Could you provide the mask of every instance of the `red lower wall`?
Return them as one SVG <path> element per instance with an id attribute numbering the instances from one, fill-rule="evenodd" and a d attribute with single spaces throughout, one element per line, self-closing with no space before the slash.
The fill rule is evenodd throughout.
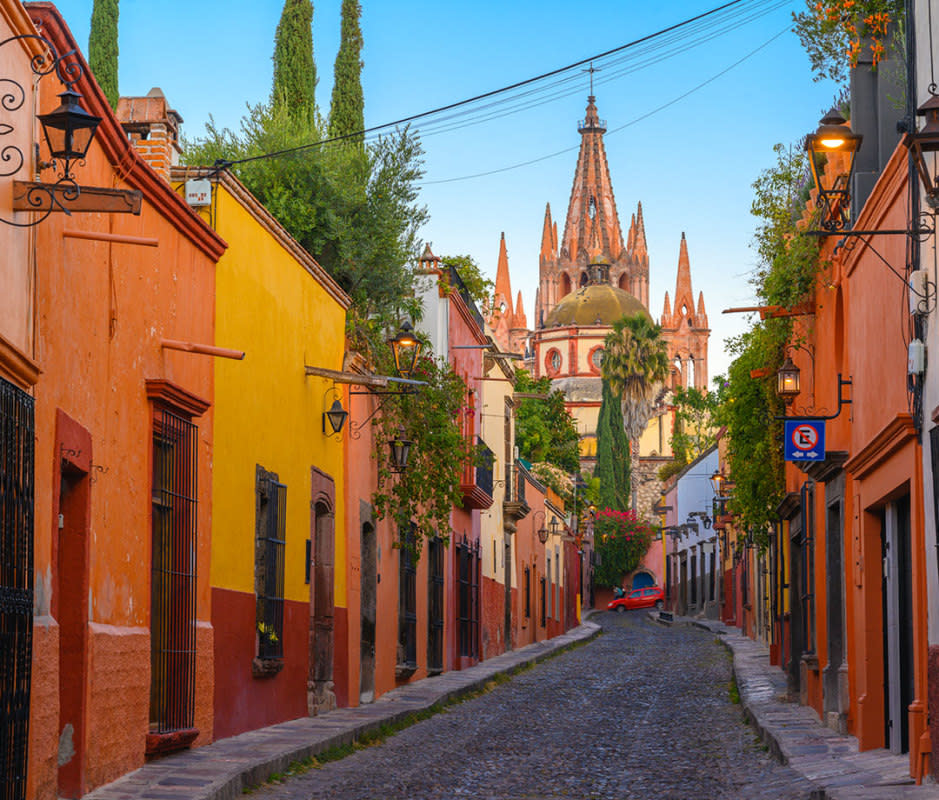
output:
<path id="1" fill-rule="evenodd" d="M 214 694 L 215 716 L 215 738 L 219 739 L 307 715 L 307 690 L 310 624 L 308 603 L 287 600 L 284 604 L 284 668 L 272 677 L 257 678 L 252 675 L 252 662 L 256 654 L 255 622 L 256 616 L 255 594 L 212 588 L 212 619 L 215 635 L 215 677 Z"/>

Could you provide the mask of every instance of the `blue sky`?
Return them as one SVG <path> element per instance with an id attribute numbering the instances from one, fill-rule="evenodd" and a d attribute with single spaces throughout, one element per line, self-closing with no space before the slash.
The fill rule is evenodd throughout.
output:
<path id="1" fill-rule="evenodd" d="M 837 86 L 813 82 L 807 59 L 790 27 L 792 12 L 803 10 L 803 0 L 750 0 L 727 15 L 721 28 L 677 33 L 668 47 L 612 66 L 599 61 L 595 89 L 600 116 L 608 121 L 606 147 L 624 236 L 637 202 L 642 201 L 650 254 L 650 311 L 658 318 L 666 289 L 673 295 L 681 232 L 687 236 L 695 294 L 703 290 L 711 329 L 710 376 L 727 369 L 723 340 L 744 330 L 744 315 L 721 315 L 722 309 L 755 302 L 747 280 L 756 263 L 750 244 L 755 220 L 749 213 L 753 180 L 774 162 L 773 144 L 796 144 L 831 104 Z M 363 0 L 365 124 L 377 125 L 492 90 L 612 49 L 720 5 L 718 0 L 591 0 Z M 546 202 L 562 230 L 579 141 L 576 122 L 584 116 L 589 76 L 579 73 L 550 101 L 488 121 L 423 136 L 426 174 L 421 196 L 432 217 L 423 234 L 438 254 L 469 254 L 494 278 L 500 234 L 505 232 L 514 293 L 521 289 L 531 323 L 540 239 Z M 199 136 L 210 113 L 222 126 L 237 127 L 247 104 L 267 99 L 271 86 L 273 38 L 282 7 L 282 0 L 166 0 L 156 3 L 122 0 L 120 23 L 120 90 L 125 95 L 144 94 L 157 85 L 184 118 L 184 136 Z M 339 0 L 315 0 L 314 51 L 318 73 L 318 103 L 327 110 L 339 37 Z M 92 0 L 61 0 L 57 3 L 82 48 L 87 45 Z M 472 179 L 460 179 L 568 150 L 527 166 Z"/>

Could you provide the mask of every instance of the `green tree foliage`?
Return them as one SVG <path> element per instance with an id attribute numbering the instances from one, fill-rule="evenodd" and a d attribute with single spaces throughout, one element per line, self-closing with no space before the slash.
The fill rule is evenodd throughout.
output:
<path id="1" fill-rule="evenodd" d="M 620 403 L 614 397 L 607 381 L 602 380 L 602 398 L 597 427 L 597 461 L 594 477 L 598 479 L 597 496 L 596 502 L 599 507 L 621 511 L 630 508 L 630 446 L 623 427 Z"/>
<path id="2" fill-rule="evenodd" d="M 331 145 L 309 148 L 287 155 L 234 164 L 233 172 L 281 223 L 353 298 L 354 308 L 349 317 L 351 326 L 365 325 L 378 314 L 380 327 L 402 306 L 408 306 L 412 284 L 412 265 L 419 252 L 418 230 L 427 219 L 427 209 L 417 203 L 417 182 L 423 173 L 419 140 L 405 129 L 369 144 L 364 153 Z M 186 146 L 185 159 L 190 164 L 213 164 L 219 159 L 236 162 L 303 145 L 326 136 L 319 122 L 312 127 L 297 123 L 283 106 L 260 104 L 250 108 L 238 134 L 207 124 L 205 138 Z"/>
<path id="3" fill-rule="evenodd" d="M 482 307 L 491 302 L 495 282 L 483 275 L 479 266 L 471 256 L 465 255 L 458 255 L 454 256 L 445 256 L 441 258 L 441 265 L 448 268 L 452 267 L 456 269 L 467 291 L 477 306 Z"/>
<path id="4" fill-rule="evenodd" d="M 361 56 L 363 40 L 359 22 L 361 7 L 358 0 L 343 0 L 341 10 L 341 40 L 334 67 L 334 81 L 331 99 L 328 127 L 328 134 L 330 138 L 346 136 L 360 132 L 364 129 L 364 101 L 361 80 L 362 61 Z M 360 135 L 353 139 L 360 147 L 363 140 Z"/>
<path id="5" fill-rule="evenodd" d="M 620 399 L 624 429 L 629 440 L 638 440 L 651 417 L 669 371 L 669 366 L 665 342 L 661 337 L 661 327 L 653 322 L 646 314 L 638 313 L 615 321 L 612 330 L 605 339 L 603 360 L 601 369 L 604 381 L 608 383 L 613 395 Z"/>
<path id="6" fill-rule="evenodd" d="M 693 387 L 676 389 L 672 397 L 671 403 L 674 408 L 674 425 L 670 441 L 673 457 L 684 465 L 693 461 L 715 444 L 718 427 L 714 422 L 721 400 L 721 382 L 715 392 L 706 392 Z"/>
<path id="7" fill-rule="evenodd" d="M 118 39 L 119 0 L 94 0 L 92 12 L 88 51 L 89 55 L 88 63 L 93 74 L 112 108 L 116 108 L 119 99 L 118 76 L 118 58 L 119 54 Z"/>
<path id="8" fill-rule="evenodd" d="M 605 509 L 598 512 L 594 522 L 594 548 L 599 562 L 594 568 L 594 580 L 597 585 L 613 588 L 621 586 L 624 577 L 637 568 L 642 557 L 648 549 L 654 535 L 653 529 L 645 522 L 637 519 L 635 510 L 621 511 Z"/>
<path id="9" fill-rule="evenodd" d="M 427 383 L 416 392 L 388 395 L 382 410 L 372 421 L 376 444 L 378 488 L 372 498 L 378 516 L 394 519 L 398 531 L 413 529 L 414 537 L 401 539 L 398 544 L 419 553 L 423 540 L 438 535 L 448 540 L 451 509 L 462 504 L 460 481 L 465 461 L 476 457 L 461 433 L 461 420 L 466 411 L 467 386 L 445 360 L 437 361 L 430 356 L 420 356 L 413 377 Z M 412 442 L 407 469 L 401 474 L 392 473 L 387 442 L 399 436 Z M 382 369 L 392 369 L 389 362 Z"/>
<path id="10" fill-rule="evenodd" d="M 316 114 L 315 91 L 317 81 L 313 52 L 312 28 L 313 6 L 311 0 L 285 0 L 275 37 L 273 80 L 271 106 L 284 108 L 291 119 L 302 124 L 313 124 Z M 310 141 L 312 130 L 308 130 L 306 141 Z"/>
<path id="11" fill-rule="evenodd" d="M 565 407 L 563 393 L 551 390 L 550 378 L 544 377 L 536 380 L 525 370 L 519 369 L 516 374 L 515 392 L 546 394 L 548 399 L 528 398 L 521 399 L 518 407 L 516 421 L 516 441 L 520 456 L 531 462 L 547 462 L 569 473 L 579 472 L 579 438 L 574 421 Z"/>

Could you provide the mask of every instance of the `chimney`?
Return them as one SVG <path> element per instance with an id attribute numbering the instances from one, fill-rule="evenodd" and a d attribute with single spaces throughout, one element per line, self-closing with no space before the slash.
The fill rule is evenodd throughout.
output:
<path id="1" fill-rule="evenodd" d="M 159 175 L 168 181 L 171 168 L 178 165 L 181 150 L 179 142 L 179 129 L 183 119 L 177 112 L 171 109 L 161 89 L 154 88 L 144 97 L 120 97 L 116 111 L 116 115 L 131 142 L 142 157 Z"/>

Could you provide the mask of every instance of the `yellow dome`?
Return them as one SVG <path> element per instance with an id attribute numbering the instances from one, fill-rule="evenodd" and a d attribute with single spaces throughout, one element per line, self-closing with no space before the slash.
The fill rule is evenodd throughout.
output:
<path id="1" fill-rule="evenodd" d="M 583 326 L 594 325 L 609 325 L 624 316 L 632 316 L 640 312 L 650 319 L 649 313 L 639 300 L 627 292 L 607 284 L 592 284 L 564 297 L 545 319 L 544 327 L 549 328 L 573 325 Z"/>

